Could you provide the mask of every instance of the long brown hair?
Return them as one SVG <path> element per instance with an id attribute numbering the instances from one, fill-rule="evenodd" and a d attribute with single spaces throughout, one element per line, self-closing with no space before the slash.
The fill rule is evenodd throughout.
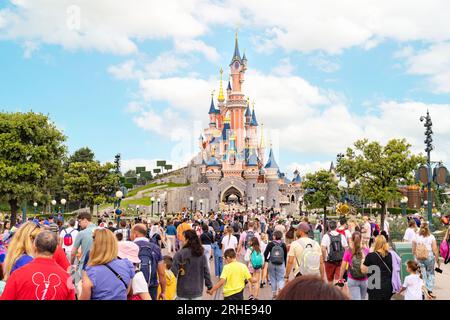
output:
<path id="1" fill-rule="evenodd" d="M 361 240 L 361 233 L 356 231 L 355 231 L 352 236 L 353 247 L 352 250 L 352 255 L 355 256 L 359 257 L 362 255 Z"/>
<path id="2" fill-rule="evenodd" d="M 420 227 L 419 234 L 419 235 L 423 237 L 427 237 L 431 235 L 429 228 L 429 226 L 428 222 L 423 222 Z"/>
<path id="3" fill-rule="evenodd" d="M 250 246 L 251 246 L 253 250 L 259 253 L 261 253 L 260 245 L 259 241 L 257 237 L 253 237 L 250 242 Z"/>

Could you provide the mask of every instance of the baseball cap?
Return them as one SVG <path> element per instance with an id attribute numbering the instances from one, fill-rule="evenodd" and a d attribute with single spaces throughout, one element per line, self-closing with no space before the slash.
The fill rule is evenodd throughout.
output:
<path id="1" fill-rule="evenodd" d="M 307 233 L 310 231 L 310 227 L 308 223 L 304 222 L 300 222 L 302 223 L 299 223 L 295 225 L 293 225 L 294 229 L 295 227 L 296 229 L 301 231 Z"/>
<path id="2" fill-rule="evenodd" d="M 138 256 L 139 252 L 139 246 L 133 242 L 131 241 L 120 241 L 118 244 L 118 257 L 122 259 L 127 259 L 131 262 L 137 264 L 141 262 L 141 261 Z"/>

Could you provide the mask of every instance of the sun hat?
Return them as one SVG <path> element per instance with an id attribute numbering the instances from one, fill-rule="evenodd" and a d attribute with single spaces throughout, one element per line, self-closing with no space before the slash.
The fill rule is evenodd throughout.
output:
<path id="1" fill-rule="evenodd" d="M 141 261 L 138 256 L 139 252 L 139 246 L 133 242 L 131 241 L 120 241 L 118 244 L 118 257 L 122 259 L 127 259 L 131 262 L 135 264 L 139 264 Z"/>

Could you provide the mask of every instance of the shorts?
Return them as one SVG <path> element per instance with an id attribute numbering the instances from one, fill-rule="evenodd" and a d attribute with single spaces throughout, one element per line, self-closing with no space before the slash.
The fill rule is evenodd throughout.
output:
<path id="1" fill-rule="evenodd" d="M 244 290 L 243 290 L 239 292 L 230 296 L 226 297 L 224 297 L 224 300 L 233 300 L 235 301 L 240 300 L 244 300 Z"/>

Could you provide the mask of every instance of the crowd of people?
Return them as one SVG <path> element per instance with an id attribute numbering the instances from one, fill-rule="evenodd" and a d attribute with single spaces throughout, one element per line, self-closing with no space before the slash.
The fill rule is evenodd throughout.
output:
<path id="1" fill-rule="evenodd" d="M 0 300 L 202 300 L 206 292 L 214 299 L 235 300 L 261 300 L 261 290 L 269 286 L 273 299 L 389 300 L 393 299 L 420 300 L 426 298 L 434 299 L 435 272 L 441 272 L 441 255 L 448 264 L 450 236 L 448 230 L 439 249 L 426 221 L 409 218 L 409 228 L 405 231 L 404 242 L 411 242 L 414 259 L 407 262 L 408 276 L 401 282 L 401 259 L 389 244 L 389 225 L 385 224 L 382 232 L 377 222 L 365 216 L 360 224 L 355 218 L 310 222 L 306 216 L 297 221 L 291 216 L 283 216 L 272 211 L 263 213 L 253 210 L 248 212 L 194 213 L 184 212 L 170 218 L 151 222 L 140 219 L 115 221 L 101 218 L 94 222 L 91 213 L 80 213 L 77 218 L 64 222 L 62 217 L 51 216 L 47 219 L 34 218 L 11 227 L 8 223 L 4 223 L 0 243 Z"/>

